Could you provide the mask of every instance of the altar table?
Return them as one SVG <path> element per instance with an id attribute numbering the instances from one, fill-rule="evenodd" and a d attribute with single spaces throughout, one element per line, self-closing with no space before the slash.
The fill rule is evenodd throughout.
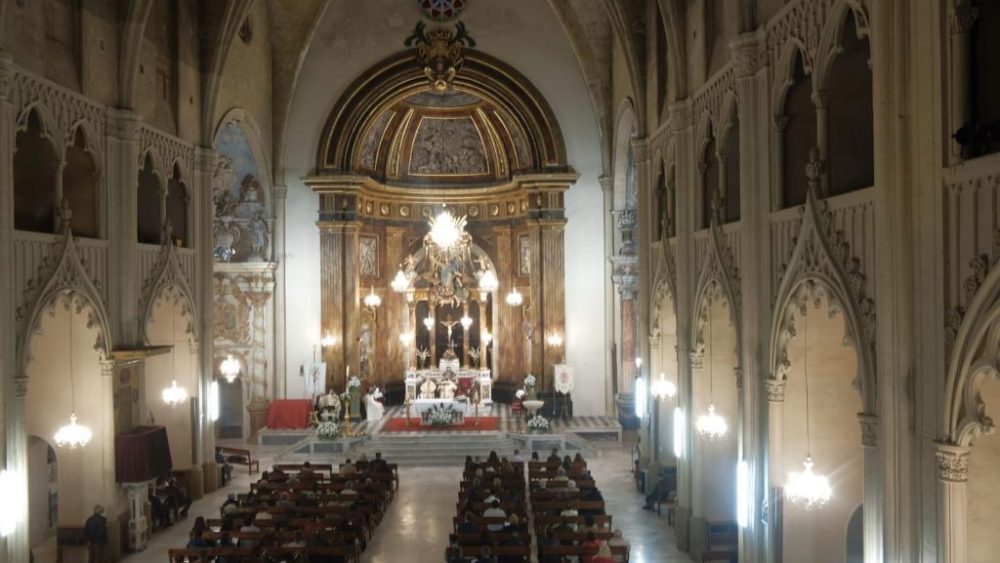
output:
<path id="1" fill-rule="evenodd" d="M 424 420 L 426 414 L 436 407 L 441 406 L 450 406 L 458 415 L 455 420 L 455 424 L 460 424 L 464 421 L 464 417 L 472 414 L 472 405 L 467 401 L 461 401 L 445 399 L 413 399 L 410 404 L 410 415 Z"/>
<path id="2" fill-rule="evenodd" d="M 303 429 L 308 427 L 310 422 L 310 416 L 313 406 L 311 400 L 301 399 L 287 399 L 283 400 L 273 400 L 269 403 L 267 422 L 267 427 L 272 430 L 277 429 Z"/>

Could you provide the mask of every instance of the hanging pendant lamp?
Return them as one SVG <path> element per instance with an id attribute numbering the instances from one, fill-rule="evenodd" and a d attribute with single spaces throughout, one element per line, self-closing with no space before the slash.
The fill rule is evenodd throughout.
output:
<path id="1" fill-rule="evenodd" d="M 823 507 L 832 497 L 832 489 L 826 476 L 813 471 L 814 464 L 811 455 L 811 444 L 809 406 L 808 357 L 808 322 L 803 314 L 804 338 L 804 352 L 803 356 L 805 388 L 805 396 L 807 452 L 802 471 L 791 472 L 786 481 L 784 492 L 785 497 L 791 501 L 807 509 Z"/>
<path id="2" fill-rule="evenodd" d="M 185 388 L 178 386 L 177 381 L 173 379 L 171 385 L 162 391 L 161 396 L 163 401 L 170 407 L 176 407 L 187 400 L 188 394 Z M 172 374 L 175 379 L 177 374 L 175 350 L 177 345 L 176 340 L 176 315 L 174 311 L 171 311 L 171 339 L 172 343 L 171 350 Z"/>
<path id="3" fill-rule="evenodd" d="M 75 409 L 75 391 L 73 358 L 74 354 L 73 339 L 73 318 L 71 313 L 69 324 L 70 329 L 69 336 L 70 375 L 71 399 L 72 408 L 70 416 L 70 423 L 59 428 L 53 438 L 57 447 L 64 448 L 73 449 L 85 447 L 92 440 L 92 431 L 85 425 L 78 424 Z"/>
<path id="4" fill-rule="evenodd" d="M 711 353 L 714 349 L 714 344 L 712 341 L 712 324 L 710 316 L 708 321 L 709 331 L 709 353 L 707 357 L 709 363 L 710 389 L 710 402 L 707 413 L 700 415 L 696 421 L 695 427 L 698 433 L 704 438 L 710 440 L 719 440 L 727 434 L 728 430 L 728 425 L 724 418 L 715 412 L 714 397 L 714 371 Z"/>

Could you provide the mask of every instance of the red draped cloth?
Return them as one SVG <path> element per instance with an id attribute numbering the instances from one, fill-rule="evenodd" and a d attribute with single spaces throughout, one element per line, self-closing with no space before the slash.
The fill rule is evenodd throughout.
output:
<path id="1" fill-rule="evenodd" d="M 161 426 L 141 426 L 115 436 L 115 457 L 116 481 L 122 483 L 133 483 L 151 480 L 172 469 L 172 462 L 166 429 Z"/>
<path id="2" fill-rule="evenodd" d="M 312 401 L 305 399 L 300 399 L 292 400 L 272 400 L 269 405 L 267 424 L 268 429 L 303 429 L 309 427 L 310 414 L 312 407 Z"/>

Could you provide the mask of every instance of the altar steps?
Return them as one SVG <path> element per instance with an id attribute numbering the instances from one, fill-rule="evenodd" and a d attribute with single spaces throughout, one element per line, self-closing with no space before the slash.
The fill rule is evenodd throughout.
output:
<path id="1" fill-rule="evenodd" d="M 492 450 L 501 456 L 512 456 L 517 444 L 505 434 L 492 432 L 474 433 L 459 433 L 423 434 L 418 436 L 406 435 L 376 434 L 349 453 L 357 457 L 363 453 L 372 459 L 377 451 L 391 461 L 405 467 L 424 466 L 440 467 L 445 466 L 461 466 L 468 455 L 486 458 Z"/>

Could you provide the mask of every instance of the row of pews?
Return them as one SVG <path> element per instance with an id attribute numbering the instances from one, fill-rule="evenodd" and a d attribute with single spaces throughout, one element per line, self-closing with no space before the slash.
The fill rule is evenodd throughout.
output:
<path id="1" fill-rule="evenodd" d="M 526 499 L 527 490 L 524 461 L 499 458 L 494 451 L 485 461 L 467 458 L 460 484 L 456 514 L 453 520 L 454 531 L 449 537 L 449 544 L 445 554 L 445 563 L 465 563 L 475 561 L 495 561 L 499 563 L 525 563 L 531 560 L 531 538 Z"/>
<path id="2" fill-rule="evenodd" d="M 251 484 L 249 492 L 230 495 L 220 508 L 218 518 L 197 518 L 191 531 L 189 544 L 184 548 L 169 550 L 169 563 L 206 563 L 212 561 L 230 563 L 259 563 L 281 561 L 309 561 L 313 563 L 356 563 L 392 501 L 399 486 L 398 466 L 386 462 L 378 454 L 375 459 L 341 463 L 335 472 L 332 464 L 280 464 L 262 473 L 260 480 Z"/>
<path id="3" fill-rule="evenodd" d="M 606 512 L 604 499 L 582 456 L 560 458 L 554 450 L 546 461 L 528 461 L 529 502 L 538 548 L 538 562 L 543 563 L 561 563 L 572 561 L 591 563 L 628 562 L 630 553 L 629 545 L 613 527 L 613 517 Z"/>

